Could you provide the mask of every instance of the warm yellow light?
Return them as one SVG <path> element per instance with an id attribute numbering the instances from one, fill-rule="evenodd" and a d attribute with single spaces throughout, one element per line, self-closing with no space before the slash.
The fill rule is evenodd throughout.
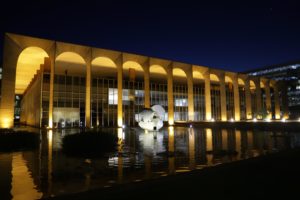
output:
<path id="1" fill-rule="evenodd" d="M 281 122 L 286 122 L 286 120 L 287 119 L 283 118 L 282 117 Z"/>
<path id="2" fill-rule="evenodd" d="M 118 127 L 122 128 L 122 126 L 123 128 L 122 117 L 118 116 Z"/>
<path id="3" fill-rule="evenodd" d="M 170 126 L 174 125 L 174 119 L 171 117 L 170 116 L 168 122 Z"/>
<path id="4" fill-rule="evenodd" d="M 22 51 L 22 52 L 19 56 L 17 64 L 16 72 L 15 93 L 18 94 L 23 94 L 24 91 L 27 87 L 34 76 L 40 68 L 40 65 L 44 63 L 44 58 L 48 56 L 46 52 L 42 49 L 37 47 L 29 47 Z"/>
<path id="5" fill-rule="evenodd" d="M 230 122 L 234 122 L 235 121 L 232 117 L 230 120 Z"/>
<path id="6" fill-rule="evenodd" d="M 253 122 L 257 122 L 257 118 L 255 118 L 254 117 Z"/>
<path id="7" fill-rule="evenodd" d="M 215 122 L 215 119 L 213 118 L 211 118 L 211 122 Z"/>
<path id="8" fill-rule="evenodd" d="M 0 127 L 5 128 L 10 128 L 12 124 L 12 120 L 6 117 L 5 116 L 2 120 L 2 126 Z"/>

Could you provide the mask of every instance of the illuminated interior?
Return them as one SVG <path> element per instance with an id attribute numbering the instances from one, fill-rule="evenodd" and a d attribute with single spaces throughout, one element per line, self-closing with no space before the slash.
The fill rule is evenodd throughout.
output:
<path id="1" fill-rule="evenodd" d="M 44 63 L 44 58 L 48 56 L 46 52 L 42 49 L 38 47 L 29 47 L 24 50 L 23 50 L 18 59 L 16 71 L 16 77 L 15 94 L 23 94 L 25 90 L 33 78 L 34 76 L 40 68 L 40 65 Z"/>

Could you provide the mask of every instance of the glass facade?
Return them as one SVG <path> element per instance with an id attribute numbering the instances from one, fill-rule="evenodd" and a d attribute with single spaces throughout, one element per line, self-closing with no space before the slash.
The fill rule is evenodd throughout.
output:
<path id="1" fill-rule="evenodd" d="M 232 83 L 227 83 L 225 87 L 226 91 L 226 108 L 227 118 L 228 120 L 233 119 L 234 119 L 235 115 L 234 117 L 234 100 L 233 87 Z"/>
<path id="2" fill-rule="evenodd" d="M 182 84 L 184 85 L 173 85 L 173 90 L 174 108 L 174 121 L 188 121 L 188 89 L 186 84 Z"/>
<path id="3" fill-rule="evenodd" d="M 247 115 L 246 110 L 246 103 L 245 90 L 244 86 L 239 85 L 239 92 L 240 108 L 240 119 L 242 120 L 246 120 Z"/>
<path id="4" fill-rule="evenodd" d="M 168 119 L 168 107 L 167 84 L 165 83 L 158 83 L 150 82 L 150 102 L 151 106 L 156 105 L 161 105 L 165 110 L 165 114 L 164 121 L 167 121 Z"/>
<path id="5" fill-rule="evenodd" d="M 105 127 L 112 126 L 117 126 L 117 108 L 118 98 L 117 81 L 116 79 L 108 78 L 93 78 L 92 82 L 91 101 L 91 120 L 92 126 L 96 127 L 99 126 Z"/>
<path id="6" fill-rule="evenodd" d="M 215 83 L 211 83 L 211 103 L 212 119 L 217 120 L 221 120 L 221 108 L 220 91 L 220 85 Z"/>
<path id="7" fill-rule="evenodd" d="M 206 119 L 205 112 L 205 87 L 204 83 L 200 83 L 202 84 L 195 84 L 193 88 L 194 100 L 194 120 L 197 121 L 205 120 Z"/>
<path id="8" fill-rule="evenodd" d="M 54 79 L 54 88 L 53 111 L 53 123 L 54 127 L 85 127 L 85 99 L 86 81 L 85 77 L 76 76 L 62 75 L 55 74 Z"/>

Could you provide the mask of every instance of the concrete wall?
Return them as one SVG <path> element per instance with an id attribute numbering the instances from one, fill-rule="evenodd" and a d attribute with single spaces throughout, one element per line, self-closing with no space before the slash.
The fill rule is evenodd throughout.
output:
<path id="1" fill-rule="evenodd" d="M 42 76 L 40 72 L 38 72 L 34 79 L 27 89 L 21 101 L 21 108 L 20 123 L 32 126 L 40 127 L 41 109 L 41 90 Z"/>

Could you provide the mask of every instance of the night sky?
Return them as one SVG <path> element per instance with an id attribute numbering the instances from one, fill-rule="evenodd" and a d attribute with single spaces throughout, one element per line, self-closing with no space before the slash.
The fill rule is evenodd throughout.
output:
<path id="1" fill-rule="evenodd" d="M 19 4 L 17 1 L 1 2 L 0 11 L 1 38 L 0 42 L 2 55 L 4 32 L 9 32 L 73 43 L 128 52 L 206 66 L 234 71 L 244 71 L 264 66 L 282 63 L 300 59 L 300 1 L 281 0 L 267 1 L 263 0 L 257 1 L 200 1 L 196 4 L 183 1 L 168 3 L 164 1 L 116 1 L 111 0 L 94 2 L 84 1 L 80 3 L 74 1 L 70 2 L 61 1 L 57 3 L 50 1 L 42 1 L 23 1 Z"/>

